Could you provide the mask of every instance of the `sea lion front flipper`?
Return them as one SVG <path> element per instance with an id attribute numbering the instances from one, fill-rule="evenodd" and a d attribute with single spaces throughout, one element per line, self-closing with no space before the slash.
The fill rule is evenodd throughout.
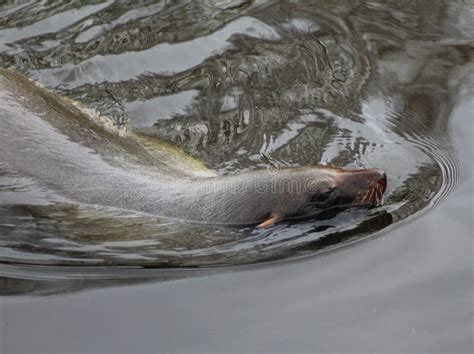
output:
<path id="1" fill-rule="evenodd" d="M 269 218 L 264 221 L 256 226 L 258 228 L 264 228 L 273 224 L 279 221 L 284 215 L 282 212 L 278 211 L 274 212 L 269 216 Z"/>

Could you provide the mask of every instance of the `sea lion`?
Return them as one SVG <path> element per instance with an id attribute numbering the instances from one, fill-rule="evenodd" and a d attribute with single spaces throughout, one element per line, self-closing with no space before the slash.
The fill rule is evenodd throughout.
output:
<path id="1" fill-rule="evenodd" d="M 0 69 L 0 166 L 8 172 L 30 178 L 69 201 L 131 210 L 159 216 L 201 223 L 267 226 L 285 218 L 308 216 L 330 208 L 358 205 L 380 205 L 387 181 L 385 173 L 378 169 L 350 170 L 328 167 L 289 168 L 277 170 L 263 170 L 238 174 L 233 176 L 217 176 L 197 161 L 174 148 L 159 142 L 153 142 L 131 132 L 119 132 L 96 117 L 90 115 L 73 102 L 45 89 L 22 75 L 10 70 Z"/>

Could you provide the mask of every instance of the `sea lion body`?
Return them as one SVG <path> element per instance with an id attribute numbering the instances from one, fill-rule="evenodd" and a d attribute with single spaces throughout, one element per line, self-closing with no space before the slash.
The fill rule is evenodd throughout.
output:
<path id="1" fill-rule="evenodd" d="M 39 86 L 22 75 L 9 70 L 0 69 L 0 169 L 32 179 L 70 201 L 137 211 L 154 215 L 205 223 L 249 225 L 268 222 L 272 223 L 284 217 L 303 216 L 336 205 L 343 206 L 357 203 L 374 205 L 380 202 L 386 183 L 386 178 L 381 170 L 366 170 L 352 171 L 322 167 L 283 169 L 276 172 L 265 170 L 239 174 L 234 176 L 216 176 L 199 162 L 172 147 L 158 142 L 154 143 L 132 133 L 116 132 L 113 128 L 93 119 L 74 103 Z"/>

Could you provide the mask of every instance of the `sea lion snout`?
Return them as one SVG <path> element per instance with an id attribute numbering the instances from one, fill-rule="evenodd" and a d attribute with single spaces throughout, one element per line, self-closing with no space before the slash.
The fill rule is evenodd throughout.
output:
<path id="1" fill-rule="evenodd" d="M 387 176 L 384 170 L 376 168 L 374 169 L 369 169 L 352 171 L 348 171 L 345 182 L 344 182 L 346 190 L 350 191 L 352 188 L 352 193 L 355 193 L 356 196 L 354 200 L 354 204 L 357 204 L 377 206 L 381 204 L 383 195 L 385 193 L 387 185 Z"/>
<path id="2" fill-rule="evenodd" d="M 369 169 L 367 170 L 363 170 L 361 171 L 366 171 L 366 176 L 363 176 L 363 178 L 367 178 L 368 184 L 369 182 L 369 189 L 373 187 L 380 189 L 382 194 L 385 192 L 387 185 L 387 176 L 384 170 L 380 169 Z"/>
<path id="3" fill-rule="evenodd" d="M 387 176 L 384 170 L 376 168 L 374 169 L 360 170 L 362 174 L 361 177 L 363 178 L 367 178 L 368 181 L 374 183 L 372 182 L 378 183 L 384 186 L 384 188 L 386 187 L 387 183 Z"/>

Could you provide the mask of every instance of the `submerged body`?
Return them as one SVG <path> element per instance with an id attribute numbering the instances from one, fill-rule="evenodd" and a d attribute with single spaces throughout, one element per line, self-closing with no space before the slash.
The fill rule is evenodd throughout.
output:
<path id="1" fill-rule="evenodd" d="M 120 133 L 96 120 L 71 102 L 38 86 L 23 76 L 8 70 L 0 69 L 0 172 L 31 178 L 40 185 L 57 193 L 68 201 L 119 208 L 190 221 L 219 224 L 259 225 L 266 226 L 285 217 L 306 216 L 328 208 L 355 205 L 379 205 L 386 186 L 386 177 L 382 170 L 375 169 L 351 171 L 336 168 L 320 167 L 285 169 L 274 172 L 264 170 L 225 177 L 215 176 L 197 161 L 169 146 L 158 142 L 152 142 L 132 133 Z"/>

